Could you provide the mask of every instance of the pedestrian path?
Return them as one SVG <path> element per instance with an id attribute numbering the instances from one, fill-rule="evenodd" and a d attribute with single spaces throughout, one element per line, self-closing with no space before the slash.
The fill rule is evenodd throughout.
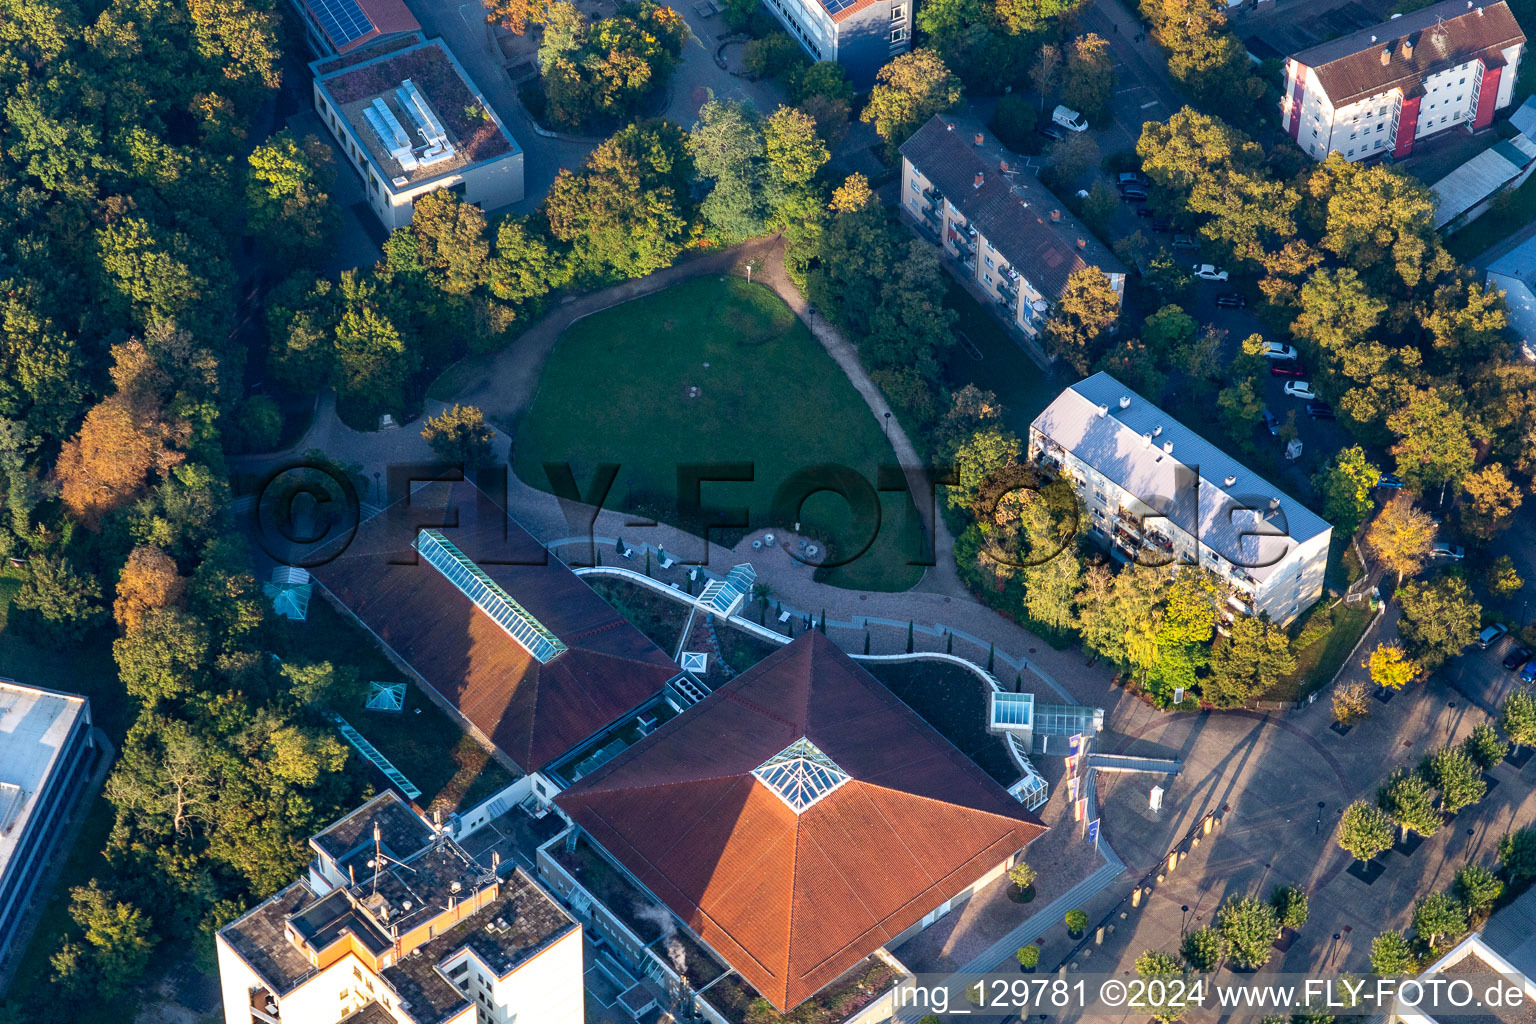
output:
<path id="1" fill-rule="evenodd" d="M 1100 843 L 1100 852 L 1105 861 L 1099 868 L 1068 891 L 1042 908 L 963 966 L 954 974 L 959 975 L 991 972 L 1014 961 L 1014 955 L 1019 948 L 1037 939 L 1050 928 L 1061 925 L 1068 910 L 1082 907 L 1095 895 L 1111 886 L 1125 870 L 1125 866 L 1107 843 Z"/>

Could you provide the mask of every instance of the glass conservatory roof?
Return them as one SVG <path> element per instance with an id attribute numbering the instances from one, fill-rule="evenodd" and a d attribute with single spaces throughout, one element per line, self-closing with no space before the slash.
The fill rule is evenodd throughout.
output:
<path id="1" fill-rule="evenodd" d="M 848 781 L 850 777 L 811 741 L 802 737 L 755 769 L 753 774 L 799 815 Z"/>
<path id="2" fill-rule="evenodd" d="M 449 581 L 504 630 L 533 657 L 542 664 L 548 662 L 569 648 L 436 529 L 422 529 L 418 536 L 417 549 L 423 558 L 446 577 Z"/>

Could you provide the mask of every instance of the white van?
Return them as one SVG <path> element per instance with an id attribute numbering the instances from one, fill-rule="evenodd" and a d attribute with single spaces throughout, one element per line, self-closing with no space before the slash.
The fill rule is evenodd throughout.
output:
<path id="1" fill-rule="evenodd" d="M 1073 132 L 1085 132 L 1089 126 L 1080 113 L 1073 110 L 1063 105 L 1059 105 L 1054 108 L 1052 118 L 1053 122 Z"/>

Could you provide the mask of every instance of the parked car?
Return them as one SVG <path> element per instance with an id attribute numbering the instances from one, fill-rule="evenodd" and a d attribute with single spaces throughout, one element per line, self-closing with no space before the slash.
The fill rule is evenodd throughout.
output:
<path id="1" fill-rule="evenodd" d="M 1192 268 L 1193 275 L 1202 280 L 1217 282 L 1226 282 L 1229 276 L 1227 271 L 1219 269 L 1213 264 L 1199 264 Z"/>
<path id="2" fill-rule="evenodd" d="M 1139 185 L 1145 188 L 1150 188 L 1152 182 L 1145 174 L 1138 170 L 1134 171 L 1121 172 L 1117 177 L 1117 184 L 1121 185 L 1134 184 Z"/>
<path id="3" fill-rule="evenodd" d="M 1284 392 L 1289 397 L 1310 400 L 1317 397 L 1311 388 L 1310 381 L 1290 380 L 1284 386 Z"/>
<path id="4" fill-rule="evenodd" d="M 1507 670 L 1519 669 L 1531 659 L 1533 653 L 1531 648 L 1518 644 L 1513 646 L 1503 661 L 1503 667 Z"/>
<path id="5" fill-rule="evenodd" d="M 1265 408 L 1262 412 L 1263 421 L 1269 432 L 1273 436 L 1277 436 L 1280 425 L 1280 421 L 1269 409 Z"/>
<path id="6" fill-rule="evenodd" d="M 1436 542 L 1431 545 L 1430 553 L 1432 557 L 1445 558 L 1459 561 L 1465 559 L 1465 551 L 1463 547 L 1445 542 Z"/>
<path id="7" fill-rule="evenodd" d="M 1322 402 L 1308 402 L 1305 407 L 1306 411 L 1311 418 L 1322 420 L 1331 420 L 1336 419 L 1335 413 L 1331 406 Z"/>
<path id="8" fill-rule="evenodd" d="M 1137 186 L 1127 186 L 1121 188 L 1120 193 L 1121 200 L 1126 202 L 1143 203 L 1148 200 L 1149 194 L 1143 189 Z"/>
<path id="9" fill-rule="evenodd" d="M 1199 241 L 1192 237 L 1187 235 L 1176 235 L 1172 242 L 1172 246 L 1176 249 L 1188 249 L 1193 250 L 1199 248 Z"/>
<path id="10" fill-rule="evenodd" d="M 1139 206 L 1136 210 L 1136 216 L 1144 218 L 1153 218 L 1156 216 L 1154 211 L 1145 206 Z"/>
<path id="11" fill-rule="evenodd" d="M 1245 296 L 1239 292 L 1234 291 L 1222 293 L 1215 298 L 1215 304 L 1219 307 L 1241 309 L 1247 307 L 1247 301 Z"/>
<path id="12" fill-rule="evenodd" d="M 1495 623 L 1484 628 L 1480 633 L 1476 642 L 1479 649 L 1487 649 L 1505 635 L 1509 631 L 1503 623 Z"/>
<path id="13" fill-rule="evenodd" d="M 1151 227 L 1154 232 L 1161 233 L 1168 233 L 1172 231 L 1172 223 L 1168 220 L 1160 218 L 1154 220 Z"/>
<path id="14" fill-rule="evenodd" d="M 1299 364 L 1291 362 L 1276 361 L 1271 364 L 1269 371 L 1270 375 L 1277 377 L 1298 378 L 1306 376 L 1306 369 Z"/>
<path id="15" fill-rule="evenodd" d="M 1051 122 L 1075 133 L 1086 132 L 1089 126 L 1080 113 L 1069 108 L 1064 105 L 1059 105 L 1054 108 Z"/>
<path id="16" fill-rule="evenodd" d="M 1395 474 L 1383 474 L 1379 480 L 1377 486 L 1382 488 L 1393 489 L 1397 489 L 1403 487 L 1404 483 L 1402 479 Z"/>
<path id="17" fill-rule="evenodd" d="M 1527 662 L 1523 668 L 1520 675 L 1520 679 L 1522 683 L 1529 685 L 1536 682 L 1536 659 Z"/>
<path id="18" fill-rule="evenodd" d="M 1297 350 L 1292 346 L 1277 342 L 1263 342 L 1262 356 L 1272 360 L 1296 360 L 1298 356 Z"/>
<path id="19" fill-rule="evenodd" d="M 1059 141 L 1066 138 L 1067 134 L 1065 130 L 1053 124 L 1046 124 L 1037 127 L 1036 132 L 1037 134 L 1049 139 Z"/>

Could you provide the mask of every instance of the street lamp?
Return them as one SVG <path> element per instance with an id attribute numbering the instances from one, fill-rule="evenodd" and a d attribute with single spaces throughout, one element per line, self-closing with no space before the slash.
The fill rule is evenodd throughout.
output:
<path id="1" fill-rule="evenodd" d="M 1315 829 L 1315 834 L 1320 833 L 1320 828 L 1323 815 L 1323 811 L 1325 807 L 1325 802 L 1321 801 L 1317 802 L 1318 814 Z"/>
<path id="2" fill-rule="evenodd" d="M 884 425 L 885 435 L 888 439 L 889 431 L 889 426 L 891 414 L 888 410 L 884 414 Z"/>
<path id="3" fill-rule="evenodd" d="M 1187 925 L 1187 916 L 1190 909 L 1188 905 L 1181 906 L 1181 910 L 1184 916 L 1181 920 L 1181 937 L 1186 933 Z"/>

